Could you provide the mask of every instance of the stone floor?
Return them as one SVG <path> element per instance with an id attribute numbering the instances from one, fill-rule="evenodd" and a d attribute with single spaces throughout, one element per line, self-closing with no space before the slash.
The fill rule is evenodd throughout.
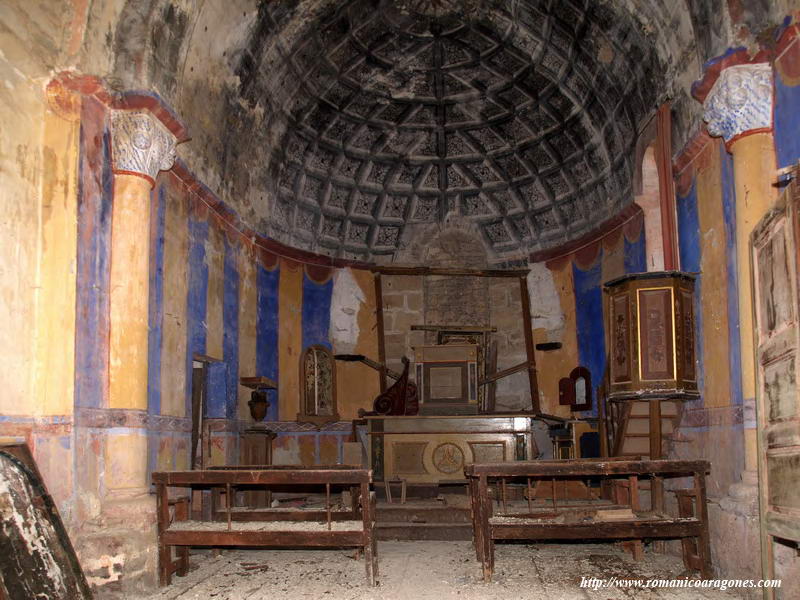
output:
<path id="1" fill-rule="evenodd" d="M 186 577 L 174 577 L 172 585 L 140 600 L 193 599 L 314 599 L 437 600 L 449 598 L 503 600 L 619 599 L 623 598 L 674 599 L 739 598 L 735 591 L 676 589 L 651 590 L 612 588 L 593 590 L 580 588 L 581 577 L 648 579 L 671 579 L 680 577 L 684 570 L 680 558 L 647 551 L 643 561 L 637 563 L 612 544 L 497 544 L 494 581 L 484 585 L 470 542 L 395 542 L 379 543 L 380 585 L 376 588 L 367 587 L 363 560 L 355 561 L 351 550 L 230 550 L 214 558 L 210 553 L 192 554 L 191 571 Z"/>

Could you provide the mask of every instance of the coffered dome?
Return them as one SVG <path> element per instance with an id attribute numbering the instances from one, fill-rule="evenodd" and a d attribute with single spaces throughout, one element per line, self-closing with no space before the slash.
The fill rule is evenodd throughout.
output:
<path id="1" fill-rule="evenodd" d="M 308 0 L 304 2 L 263 2 L 249 18 L 243 41 L 229 47 L 228 61 L 237 79 L 237 88 L 224 87 L 226 137 L 211 142 L 211 156 L 223 165 L 219 188 L 235 202 L 242 201 L 242 216 L 264 234 L 291 246 L 333 256 L 366 261 L 387 261 L 436 227 L 456 224 L 480 235 L 492 264 L 525 257 L 531 251 L 558 246 L 585 234 L 632 202 L 633 151 L 638 130 L 665 95 L 674 58 L 668 51 L 669 17 L 659 6 L 648 14 L 645 26 L 622 2 L 521 0 L 506 2 L 482 0 Z"/>
<path id="2" fill-rule="evenodd" d="M 587 232 L 631 201 L 632 149 L 638 122 L 653 107 L 658 91 L 653 83 L 658 62 L 642 38 L 601 3 L 541 2 L 496 3 L 491 9 L 445 2 L 374 3 L 367 0 L 349 0 L 323 15 L 318 24 L 284 56 L 291 74 L 301 83 L 299 93 L 285 106 L 290 122 L 277 150 L 276 177 L 269 233 L 283 241 L 333 255 L 371 259 L 396 253 L 409 223 L 443 223 L 449 217 L 460 216 L 476 224 L 491 252 L 501 257 L 559 244 Z M 279 22 L 278 3 L 270 3 L 266 21 Z"/>

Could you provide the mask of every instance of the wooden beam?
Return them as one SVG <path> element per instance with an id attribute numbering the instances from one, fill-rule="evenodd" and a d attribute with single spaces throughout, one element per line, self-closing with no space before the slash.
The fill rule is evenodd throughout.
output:
<path id="1" fill-rule="evenodd" d="M 671 126 L 671 112 L 669 103 L 664 103 L 659 107 L 656 117 L 657 132 L 655 148 L 655 154 L 659 183 L 659 192 L 661 215 L 662 240 L 665 270 L 679 270 L 679 262 L 677 244 L 674 181 L 672 166 Z"/>
<path id="2" fill-rule="evenodd" d="M 380 272 L 374 272 L 374 278 L 376 309 L 376 324 L 378 336 L 378 361 L 381 366 L 379 370 L 379 380 L 381 393 L 385 392 L 387 387 L 386 380 L 386 370 L 385 333 L 382 293 L 382 281 Z"/>
<path id="3" fill-rule="evenodd" d="M 252 389 L 277 389 L 277 383 L 273 380 L 265 376 L 255 376 L 253 377 L 240 377 L 239 384 Z"/>
<path id="4" fill-rule="evenodd" d="M 556 539 L 573 539 L 578 540 L 610 538 L 677 538 L 698 536 L 704 528 L 699 520 L 681 519 L 667 520 L 624 522 L 580 523 L 566 525 L 562 523 L 543 523 L 534 525 L 506 524 L 491 524 L 491 538 L 496 539 L 526 539 L 533 540 Z"/>
<path id="5" fill-rule="evenodd" d="M 520 461 L 501 463 L 471 463 L 464 466 L 465 474 L 469 477 L 483 476 L 494 477 L 506 477 L 510 476 L 531 477 L 615 475 L 691 474 L 708 472 L 711 464 L 705 460 L 675 460 L 637 461 L 608 459 L 585 459 L 579 460 L 532 461 Z"/>
<path id="6" fill-rule="evenodd" d="M 423 276 L 454 276 L 477 277 L 526 277 L 529 272 L 528 269 L 505 270 L 501 269 L 464 269 L 429 267 L 412 267 L 390 266 L 376 266 L 371 268 L 374 273 L 388 275 Z"/>
<path id="7" fill-rule="evenodd" d="M 327 547 L 348 546 L 363 546 L 364 534 L 361 530 L 351 531 L 221 531 L 208 530 L 207 522 L 202 522 L 197 530 L 167 530 L 161 536 L 163 544 L 170 545 L 197 546 L 315 546 Z"/>
<path id="8" fill-rule="evenodd" d="M 510 375 L 526 369 L 529 367 L 529 362 L 525 361 L 509 368 L 499 371 L 487 376 L 478 382 L 478 385 L 484 385 L 498 380 Z"/>
<path id="9" fill-rule="evenodd" d="M 527 276 L 519 276 L 522 317 L 522 323 L 524 334 L 526 353 L 529 387 L 531 398 L 531 410 L 537 414 L 541 412 L 538 394 L 538 384 L 535 363 L 535 358 L 533 337 L 531 315 L 530 299 L 527 284 Z"/>
<path id="10" fill-rule="evenodd" d="M 154 472 L 152 478 L 153 483 L 174 486 L 209 485 L 214 486 L 229 485 L 257 485 L 322 484 L 326 483 L 339 484 L 350 484 L 370 481 L 370 474 L 369 470 L 346 468 L 342 469 L 329 467 L 304 469 L 296 467 L 292 469 L 276 469 L 271 467 L 267 469 L 259 469 L 255 468 Z"/>
<path id="11" fill-rule="evenodd" d="M 656 460 L 661 459 L 663 450 L 662 435 L 661 399 L 654 399 L 649 402 L 650 448 L 649 446 L 650 460 Z"/>
<path id="12" fill-rule="evenodd" d="M 411 330 L 420 331 L 428 331 L 432 332 L 447 331 L 481 332 L 487 332 L 492 333 L 497 331 L 496 327 L 471 326 L 453 325 L 433 325 L 419 324 L 417 325 L 411 325 Z"/>

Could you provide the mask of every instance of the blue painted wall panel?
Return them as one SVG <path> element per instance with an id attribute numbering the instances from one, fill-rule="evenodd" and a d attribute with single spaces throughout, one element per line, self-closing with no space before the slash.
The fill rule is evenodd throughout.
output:
<path id="1" fill-rule="evenodd" d="M 647 271 L 646 243 L 644 227 L 642 224 L 642 229 L 637 240 L 633 242 L 629 242 L 623 235 L 624 247 L 624 265 L 626 274 L 633 273 L 639 273 Z"/>
<path id="2" fill-rule="evenodd" d="M 730 154 L 725 150 L 724 145 L 720 144 L 723 211 L 726 238 L 727 274 L 727 296 L 730 370 L 731 379 L 730 386 L 733 404 L 742 404 L 743 399 L 741 381 L 741 360 L 739 328 L 738 281 L 736 246 L 736 222 L 735 191 L 733 175 L 733 160 Z"/>
<path id="3" fill-rule="evenodd" d="M 228 388 L 227 373 L 227 366 L 225 362 L 212 362 L 207 364 L 205 416 L 211 418 L 226 418 L 226 408 Z"/>
<path id="4" fill-rule="evenodd" d="M 681 270 L 697 274 L 694 301 L 696 349 L 696 359 L 698 387 L 702 393 L 704 380 L 703 367 L 703 352 L 704 344 L 702 323 L 703 319 L 701 303 L 702 291 L 700 228 L 697 205 L 696 183 L 694 180 L 691 187 L 686 196 L 677 195 L 677 221 Z"/>
<path id="5" fill-rule="evenodd" d="M 589 369 L 592 379 L 592 386 L 595 390 L 602 382 L 606 365 L 606 357 L 601 286 L 602 270 L 602 250 L 594 266 L 586 271 L 582 270 L 573 263 L 573 274 L 576 308 L 576 322 L 578 351 L 580 364 Z M 597 403 L 593 402 L 591 414 L 597 414 Z M 568 367 L 570 371 L 576 365 Z M 569 375 L 566 370 L 564 376 Z"/>
<path id="6" fill-rule="evenodd" d="M 149 325 L 148 342 L 148 414 L 161 415 L 161 357 L 163 338 L 163 283 L 166 212 L 166 194 L 163 184 L 151 193 L 149 281 L 149 308 L 148 321 Z M 151 473 L 157 469 L 158 451 L 161 437 L 155 432 L 149 432 L 147 440 L 148 446 L 148 482 Z"/>
<path id="7" fill-rule="evenodd" d="M 256 363 L 257 374 L 269 377 L 279 383 L 278 363 L 278 289 L 280 277 L 280 268 L 270 271 L 258 264 L 257 279 L 258 298 L 257 303 Z M 278 397 L 276 391 L 269 391 L 269 405 L 266 420 L 278 420 Z"/>
<path id="8" fill-rule="evenodd" d="M 302 320 L 303 345 L 304 349 L 311 345 L 322 345 L 328 348 L 332 348 L 329 337 L 330 313 L 333 285 L 332 279 L 321 285 L 314 282 L 304 272 L 303 281 Z"/>
<path id="9" fill-rule="evenodd" d="M 194 354 L 205 354 L 206 350 L 207 328 L 206 324 L 208 281 L 208 266 L 206 262 L 206 256 L 205 245 L 208 238 L 208 223 L 190 216 L 188 225 L 189 229 L 189 238 L 187 314 L 186 397 L 186 416 L 191 415 L 192 364 Z"/>
<path id="10" fill-rule="evenodd" d="M 774 138 L 777 156 L 778 166 L 783 167 L 795 164 L 800 158 L 800 137 L 798 133 L 800 129 L 800 86 L 789 86 L 783 82 L 778 69 L 775 70 Z"/>
<path id="11" fill-rule="evenodd" d="M 110 137 L 103 125 L 102 115 L 90 100 L 83 108 L 80 147 L 77 219 L 75 373 L 74 404 L 79 407 L 102 407 L 105 402 L 105 384 L 107 377 L 109 318 L 109 283 L 111 223 L 113 200 L 113 177 L 110 164 Z"/>
<path id="12" fill-rule="evenodd" d="M 164 186 L 159 186 L 156 192 L 151 193 L 151 222 L 149 296 L 148 374 L 148 414 L 161 415 L 161 355 L 163 339 L 163 305 L 164 257 L 166 214 L 166 195 Z"/>

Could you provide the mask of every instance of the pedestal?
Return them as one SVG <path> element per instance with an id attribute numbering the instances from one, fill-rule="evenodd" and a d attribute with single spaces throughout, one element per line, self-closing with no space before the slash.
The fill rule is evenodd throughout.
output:
<path id="1" fill-rule="evenodd" d="M 272 442 L 277 435 L 270 430 L 255 428 L 250 428 L 240 434 L 240 466 L 255 466 L 264 467 L 272 464 Z M 252 508 L 268 508 L 271 504 L 271 492 L 264 490 L 249 490 L 244 492 L 244 505 Z"/>

